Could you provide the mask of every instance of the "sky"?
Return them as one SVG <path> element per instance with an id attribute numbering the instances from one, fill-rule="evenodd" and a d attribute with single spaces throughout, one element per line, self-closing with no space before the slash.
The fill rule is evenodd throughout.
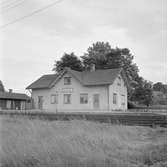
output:
<path id="1" fill-rule="evenodd" d="M 162 82 L 167 84 L 167 1 L 165 0 L 86 0 L 1 0 L 0 3 L 0 60 L 0 80 L 2 80 L 6 90 L 12 88 L 14 92 L 18 92 L 29 93 L 25 88 L 41 76 L 45 74 L 54 73 L 52 72 L 54 62 L 59 59 L 65 52 L 68 53 L 74 52 L 78 56 L 82 56 L 87 50 L 87 48 L 97 41 L 109 42 L 112 47 L 129 48 L 134 56 L 134 61 L 138 66 L 140 71 L 139 74 L 147 80 L 154 82 Z M 44 8 L 50 4 L 50 7 L 42 11 L 31 15 L 35 11 Z M 18 20 L 14 24 L 14 20 Z"/>

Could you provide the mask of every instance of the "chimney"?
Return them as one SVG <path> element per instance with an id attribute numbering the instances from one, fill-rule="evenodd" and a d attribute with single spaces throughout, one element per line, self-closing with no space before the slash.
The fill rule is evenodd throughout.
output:
<path id="1" fill-rule="evenodd" d="M 95 67 L 96 68 L 94 63 L 90 64 L 90 70 L 91 72 L 95 71 Z"/>
<path id="2" fill-rule="evenodd" d="M 14 91 L 11 89 L 9 89 L 9 93 L 12 93 Z"/>

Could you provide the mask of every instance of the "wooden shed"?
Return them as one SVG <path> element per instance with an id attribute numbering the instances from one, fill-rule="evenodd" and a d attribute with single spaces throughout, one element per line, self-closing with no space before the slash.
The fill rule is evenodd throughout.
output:
<path id="1" fill-rule="evenodd" d="M 6 92 L 0 92 L 0 109 L 5 110 L 25 110 L 27 105 L 27 103 L 31 102 L 30 101 L 30 97 L 25 94 L 20 93 Z"/>

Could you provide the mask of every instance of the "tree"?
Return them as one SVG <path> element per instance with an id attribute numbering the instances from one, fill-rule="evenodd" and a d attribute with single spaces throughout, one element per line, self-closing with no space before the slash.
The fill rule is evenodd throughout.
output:
<path id="1" fill-rule="evenodd" d="M 130 52 L 130 50 L 126 48 L 111 48 L 110 44 L 107 41 L 106 43 L 102 42 L 97 42 L 87 49 L 87 53 L 86 53 L 81 57 L 83 61 L 85 68 L 89 68 L 90 66 L 90 64 L 94 63 L 96 67 L 96 69 L 105 69 L 116 68 L 120 68 L 122 67 L 127 75 L 128 79 L 131 81 L 135 80 L 135 79 L 138 75 L 138 69 L 137 65 L 132 62 L 134 57 L 133 56 Z"/>
<path id="2" fill-rule="evenodd" d="M 69 67 L 74 70 L 78 71 L 82 71 L 83 70 L 83 66 L 81 61 L 73 52 L 69 54 L 66 53 L 63 55 L 59 61 L 55 61 L 55 62 L 54 66 L 53 71 L 58 72 L 62 71 L 65 67 Z"/>
<path id="3" fill-rule="evenodd" d="M 137 101 L 141 104 L 143 104 L 147 106 L 147 107 L 152 104 L 153 100 L 153 94 L 152 83 L 145 80 L 143 80 L 142 84 L 141 84 L 137 87 L 136 87 L 134 92 L 133 95 L 133 100 L 136 101 Z"/>
<path id="4" fill-rule="evenodd" d="M 133 64 L 133 56 L 128 48 L 111 48 L 110 44 L 107 41 L 106 43 L 102 42 L 95 42 L 97 43 L 93 43 L 91 47 L 88 48 L 86 53 L 81 57 L 84 65 L 86 69 L 89 69 L 91 64 L 95 64 L 96 69 L 102 69 L 119 68 L 123 68 L 131 86 L 128 90 L 128 96 L 130 100 L 133 93 L 133 83 L 138 84 L 138 81 L 137 81 L 139 77 L 138 72 L 139 71 L 137 66 L 134 62 Z"/>
<path id="5" fill-rule="evenodd" d="M 139 77 L 138 72 L 139 71 L 137 66 L 133 61 L 134 56 L 131 54 L 129 49 L 127 48 L 114 48 L 116 49 L 112 49 L 111 52 L 106 55 L 107 59 L 107 68 L 121 68 L 121 66 L 124 70 L 126 74 L 126 75 L 130 82 L 135 81 L 137 80 L 135 79 Z"/>
<path id="6" fill-rule="evenodd" d="M 107 54 L 111 52 L 111 47 L 109 43 L 107 41 L 106 43 L 102 42 L 95 42 L 97 43 L 93 43 L 91 47 L 88 48 L 86 54 L 85 52 L 83 56 L 81 56 L 81 57 L 84 65 L 86 69 L 89 69 L 91 64 L 92 64 L 92 63 L 96 65 L 96 69 L 101 69 L 105 68 L 106 63 L 107 65 L 107 61 L 106 54 Z"/>
<path id="7" fill-rule="evenodd" d="M 164 93 L 166 93 L 167 91 L 166 87 L 162 84 L 164 83 L 158 82 L 153 85 L 153 90 L 156 91 L 160 91 Z"/>
<path id="8" fill-rule="evenodd" d="M 137 97 L 139 97 L 135 94 L 138 94 L 136 92 L 140 91 L 140 88 L 142 88 L 144 84 L 145 81 L 144 81 L 143 77 L 142 77 L 138 75 L 138 76 L 134 78 L 136 79 L 131 82 L 131 86 L 128 90 L 128 99 L 131 101 L 138 101 Z"/>

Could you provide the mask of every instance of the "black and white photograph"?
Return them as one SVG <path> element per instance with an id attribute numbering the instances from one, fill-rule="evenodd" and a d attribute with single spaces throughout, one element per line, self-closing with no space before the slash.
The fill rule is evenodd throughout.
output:
<path id="1" fill-rule="evenodd" d="M 167 0 L 161 0 L 0 0 L 0 167 L 167 167 L 167 49 Z"/>

